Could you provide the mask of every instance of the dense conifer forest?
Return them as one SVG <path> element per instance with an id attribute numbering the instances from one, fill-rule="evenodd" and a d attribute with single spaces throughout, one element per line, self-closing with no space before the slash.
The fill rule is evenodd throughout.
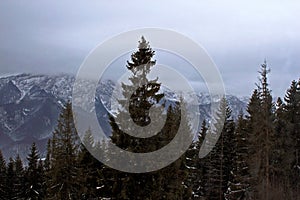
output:
<path id="1" fill-rule="evenodd" d="M 59 117 L 57 126 L 47 146 L 47 155 L 42 157 L 33 142 L 25 166 L 19 156 L 12 158 L 4 158 L 0 150 L 0 200 L 20 199 L 29 200 L 52 199 L 56 200 L 77 199 L 129 199 L 152 200 L 164 199 L 177 200 L 185 199 L 230 200 L 248 200 L 252 199 L 273 200 L 296 200 L 300 198 L 300 80 L 293 80 L 282 98 L 274 99 L 268 83 L 269 67 L 265 61 L 259 68 L 259 79 L 248 103 L 247 113 L 241 113 L 236 121 L 231 115 L 231 109 L 224 98 L 220 100 L 220 111 L 225 110 L 225 121 L 221 131 L 221 135 L 212 151 L 204 158 L 200 159 L 198 155 L 205 136 L 209 133 L 209 120 L 203 120 L 200 133 L 191 133 L 188 121 L 181 121 L 187 134 L 197 134 L 196 138 L 190 147 L 179 159 L 163 169 L 147 173 L 126 173 L 108 167 L 100 162 L 91 155 L 86 146 L 108 152 L 110 147 L 105 142 L 95 143 L 91 131 L 87 130 L 83 141 L 84 145 L 80 142 L 74 123 L 71 101 L 66 104 Z M 162 131 L 155 137 L 148 139 L 135 138 L 127 135 L 119 129 L 113 117 L 109 118 L 112 129 L 110 140 L 123 149 L 135 152 L 149 152 L 160 148 L 169 142 L 175 135 L 180 117 L 180 106 L 176 104 L 167 110 L 167 122 Z M 147 80 L 149 84 L 139 88 L 132 96 L 132 100 L 128 110 L 122 110 L 117 117 L 122 117 L 123 112 L 129 112 L 133 121 L 142 126 L 149 124 L 150 120 L 146 112 L 152 106 L 164 97 L 158 93 L 160 86 L 159 80 Z M 123 95 L 127 96 L 126 90 L 146 81 L 148 72 L 155 66 L 154 52 L 146 41 L 142 38 L 137 51 L 133 53 L 127 64 L 127 69 L 132 72 L 129 85 L 123 84 Z M 162 116 L 156 116 L 158 120 Z"/>

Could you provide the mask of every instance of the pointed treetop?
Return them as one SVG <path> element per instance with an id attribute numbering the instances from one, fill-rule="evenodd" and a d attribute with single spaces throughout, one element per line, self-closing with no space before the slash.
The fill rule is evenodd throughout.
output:
<path id="1" fill-rule="evenodd" d="M 149 47 L 149 41 L 148 43 L 144 37 L 143 35 L 141 38 L 141 41 L 139 41 L 139 45 L 138 48 L 141 49 L 148 49 Z"/>
<path id="2" fill-rule="evenodd" d="M 258 72 L 263 76 L 267 76 L 266 75 L 271 72 L 270 68 L 268 68 L 267 60 L 265 58 L 263 64 L 261 64 L 261 71 Z"/>
<path id="3" fill-rule="evenodd" d="M 0 173 L 1 173 L 5 172 L 6 168 L 6 163 L 2 153 L 0 149 Z"/>
<path id="4" fill-rule="evenodd" d="M 283 102 L 281 98 L 279 97 L 278 96 L 276 104 L 280 106 L 281 104 L 282 106 Z"/>

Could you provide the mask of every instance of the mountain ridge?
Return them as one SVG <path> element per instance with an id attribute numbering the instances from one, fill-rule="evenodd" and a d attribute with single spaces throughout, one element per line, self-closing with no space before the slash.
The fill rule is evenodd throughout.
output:
<path id="1" fill-rule="evenodd" d="M 22 158 L 25 158 L 32 142 L 36 142 L 40 150 L 42 155 L 45 153 L 47 140 L 52 136 L 52 133 L 57 123 L 58 116 L 65 103 L 72 100 L 72 88 L 75 80 L 75 76 L 65 74 L 55 75 L 43 75 L 20 74 L 0 77 L 0 148 L 6 157 L 13 156 L 19 153 Z M 108 120 L 107 112 L 110 112 L 110 100 L 114 87 L 114 81 L 107 80 L 100 83 L 97 89 L 95 103 L 97 110 L 97 114 L 100 125 L 104 127 L 109 133 L 109 124 L 104 120 Z M 242 110 L 245 114 L 247 103 L 233 95 L 225 95 L 233 111 L 232 113 L 235 118 Z M 200 93 L 197 96 L 199 103 L 200 115 L 204 118 L 209 118 L 210 97 L 208 94 Z"/>

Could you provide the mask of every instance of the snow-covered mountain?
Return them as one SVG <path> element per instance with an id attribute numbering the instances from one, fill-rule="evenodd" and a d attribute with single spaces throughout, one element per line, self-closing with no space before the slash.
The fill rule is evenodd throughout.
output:
<path id="1" fill-rule="evenodd" d="M 42 75 L 20 74 L 0 78 L 0 147 L 6 157 L 13 156 L 18 152 L 24 159 L 32 142 L 36 142 L 41 152 L 45 153 L 46 143 L 57 123 L 58 116 L 65 102 L 72 100 L 72 89 L 75 77 L 70 75 L 58 75 L 54 76 Z M 111 107 L 111 101 L 112 95 L 115 85 L 112 81 L 108 80 L 100 83 L 97 89 L 95 102 L 97 115 L 101 126 L 103 126 L 106 131 L 110 131 L 107 114 Z M 202 119 L 210 117 L 209 110 L 211 102 L 210 95 L 199 93 L 197 96 L 199 104 L 200 115 Z M 235 118 L 241 110 L 245 113 L 246 106 L 247 102 L 232 95 L 227 95 L 226 97 L 232 109 L 232 114 Z M 172 101 L 173 97 L 171 92 L 166 92 L 165 96 L 167 100 Z M 89 90 L 90 88 L 86 87 L 88 84 L 84 83 L 85 86 L 84 90 Z"/>

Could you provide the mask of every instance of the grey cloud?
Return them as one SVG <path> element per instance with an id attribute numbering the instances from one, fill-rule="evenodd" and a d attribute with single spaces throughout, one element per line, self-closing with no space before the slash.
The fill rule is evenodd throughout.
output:
<path id="1" fill-rule="evenodd" d="M 29 72 L 38 73 L 54 73 L 58 72 L 75 73 L 85 57 L 97 44 L 118 33 L 141 27 L 158 27 L 171 29 L 186 35 L 202 45 L 209 53 L 219 68 L 224 80 L 227 92 L 242 95 L 249 95 L 254 87 L 258 74 L 259 66 L 266 57 L 272 69 L 270 76 L 270 82 L 274 95 L 282 96 L 292 79 L 298 79 L 300 75 L 298 55 L 300 43 L 300 24 L 296 22 L 300 17 L 300 2 L 294 0 L 283 2 L 278 0 L 254 1 L 203 1 L 193 0 L 182 3 L 178 0 L 158 2 L 148 1 L 96 1 L 37 1 L 29 0 L 25 1 L 3 0 L 0 7 L 0 74 Z M 192 82 L 198 81 L 197 77 L 191 73 L 187 75 Z M 151 44 L 151 37 L 147 38 Z"/>

